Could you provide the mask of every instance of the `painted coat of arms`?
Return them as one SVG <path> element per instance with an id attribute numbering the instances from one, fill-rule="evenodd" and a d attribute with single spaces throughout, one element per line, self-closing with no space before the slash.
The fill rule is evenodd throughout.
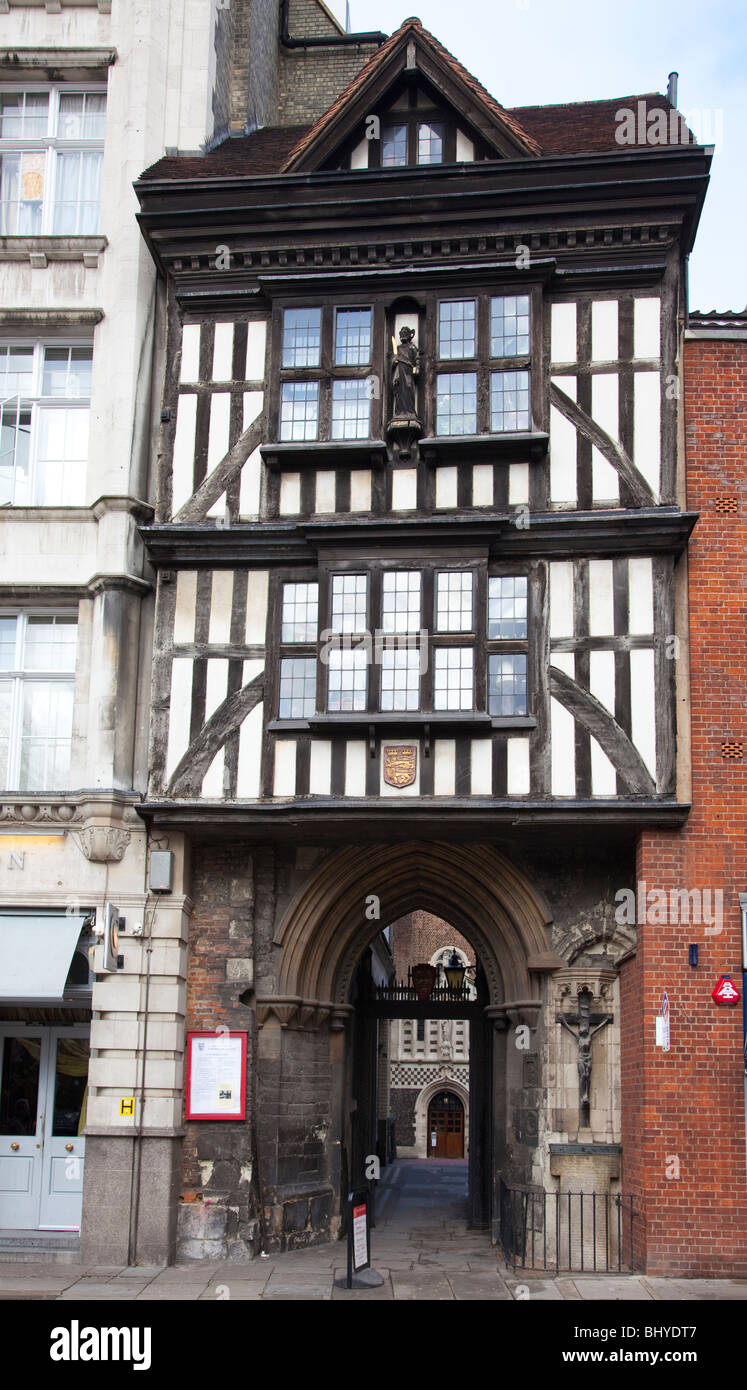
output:
<path id="1" fill-rule="evenodd" d="M 384 760 L 383 776 L 386 784 L 399 789 L 406 788 L 415 782 L 417 767 L 417 745 L 390 745 L 383 748 Z"/>

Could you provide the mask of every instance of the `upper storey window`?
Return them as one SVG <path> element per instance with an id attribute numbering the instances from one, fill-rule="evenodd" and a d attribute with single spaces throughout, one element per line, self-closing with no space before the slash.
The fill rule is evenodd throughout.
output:
<path id="1" fill-rule="evenodd" d="M 77 629 L 77 617 L 73 614 L 21 614 L 0 615 L 0 785 L 19 790 L 64 789 L 67 785 L 71 748 Z"/>
<path id="2" fill-rule="evenodd" d="M 439 164 L 443 162 L 444 139 L 444 128 L 441 122 L 421 122 L 418 126 L 417 162 L 422 165 Z"/>
<path id="3" fill-rule="evenodd" d="M 436 434 L 442 436 L 530 430 L 531 425 L 530 376 L 530 312 L 528 295 L 480 296 L 474 299 L 440 301 L 438 308 L 438 348 L 439 366 L 460 361 L 465 370 L 438 370 L 436 377 Z"/>
<path id="4" fill-rule="evenodd" d="M 367 439 L 371 437 L 371 407 L 370 370 L 372 350 L 373 313 L 370 307 L 312 307 L 285 308 L 282 315 L 279 432 L 280 441 L 294 442 L 332 439 L 336 440 Z"/>
<path id="5" fill-rule="evenodd" d="M 382 127 L 381 140 L 381 167 L 397 167 L 416 163 L 421 165 L 440 164 L 444 161 L 444 123 L 439 121 L 409 120 L 411 121 L 387 124 Z"/>
<path id="6" fill-rule="evenodd" d="M 48 506 L 81 504 L 84 500 L 88 445 L 89 411 L 93 349 L 90 344 L 0 343 L 0 504 Z"/>
<path id="7" fill-rule="evenodd" d="M 99 230 L 106 96 L 105 91 L 74 91 L 53 87 L 42 90 L 0 90 L 0 235 L 15 236 L 60 235 L 92 235 Z"/>

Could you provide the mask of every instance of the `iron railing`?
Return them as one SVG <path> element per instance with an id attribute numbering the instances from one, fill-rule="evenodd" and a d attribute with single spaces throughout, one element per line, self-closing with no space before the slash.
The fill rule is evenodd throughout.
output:
<path id="1" fill-rule="evenodd" d="M 505 1262 L 513 1269 L 562 1272 L 622 1272 L 631 1269 L 642 1217 L 632 1196 L 612 1193 L 560 1193 L 511 1188 L 500 1179 L 500 1233 Z"/>

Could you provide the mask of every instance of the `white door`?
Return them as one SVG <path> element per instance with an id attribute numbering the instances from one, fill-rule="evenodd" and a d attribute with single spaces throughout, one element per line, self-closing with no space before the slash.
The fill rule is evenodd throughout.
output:
<path id="1" fill-rule="evenodd" d="M 81 1136 L 85 1125 L 88 1063 L 88 1029 L 84 1026 L 21 1029 L 3 1025 L 2 1089 L 0 1093 L 0 1228 L 74 1230 L 80 1227 L 85 1144 Z M 10 1134 L 19 1128 L 27 1132 Z"/>
<path id="2" fill-rule="evenodd" d="M 46 1029 L 17 1028 L 12 1025 L 0 1025 L 0 1228 L 28 1230 L 37 1227 L 40 1206 L 42 1155 L 42 1140 L 40 1106 L 42 1062 Z"/>

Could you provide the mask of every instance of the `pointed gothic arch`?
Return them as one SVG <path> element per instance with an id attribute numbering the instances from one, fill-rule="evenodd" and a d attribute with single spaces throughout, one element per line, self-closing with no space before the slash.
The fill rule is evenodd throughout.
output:
<path id="1" fill-rule="evenodd" d="M 276 994 L 256 996 L 260 1026 L 273 1014 L 283 1026 L 316 1026 L 329 1016 L 332 1028 L 342 1027 L 349 1011 L 352 979 L 362 953 L 384 926 L 418 907 L 446 919 L 471 942 L 483 966 L 491 1009 L 504 1010 L 525 1005 L 537 1009 L 541 1000 L 536 974 L 563 964 L 551 951 L 548 929 L 552 917 L 545 901 L 510 860 L 489 845 L 470 846 L 432 842 L 405 842 L 393 845 L 346 846 L 325 857 L 290 904 L 273 939 L 280 952 Z"/>

